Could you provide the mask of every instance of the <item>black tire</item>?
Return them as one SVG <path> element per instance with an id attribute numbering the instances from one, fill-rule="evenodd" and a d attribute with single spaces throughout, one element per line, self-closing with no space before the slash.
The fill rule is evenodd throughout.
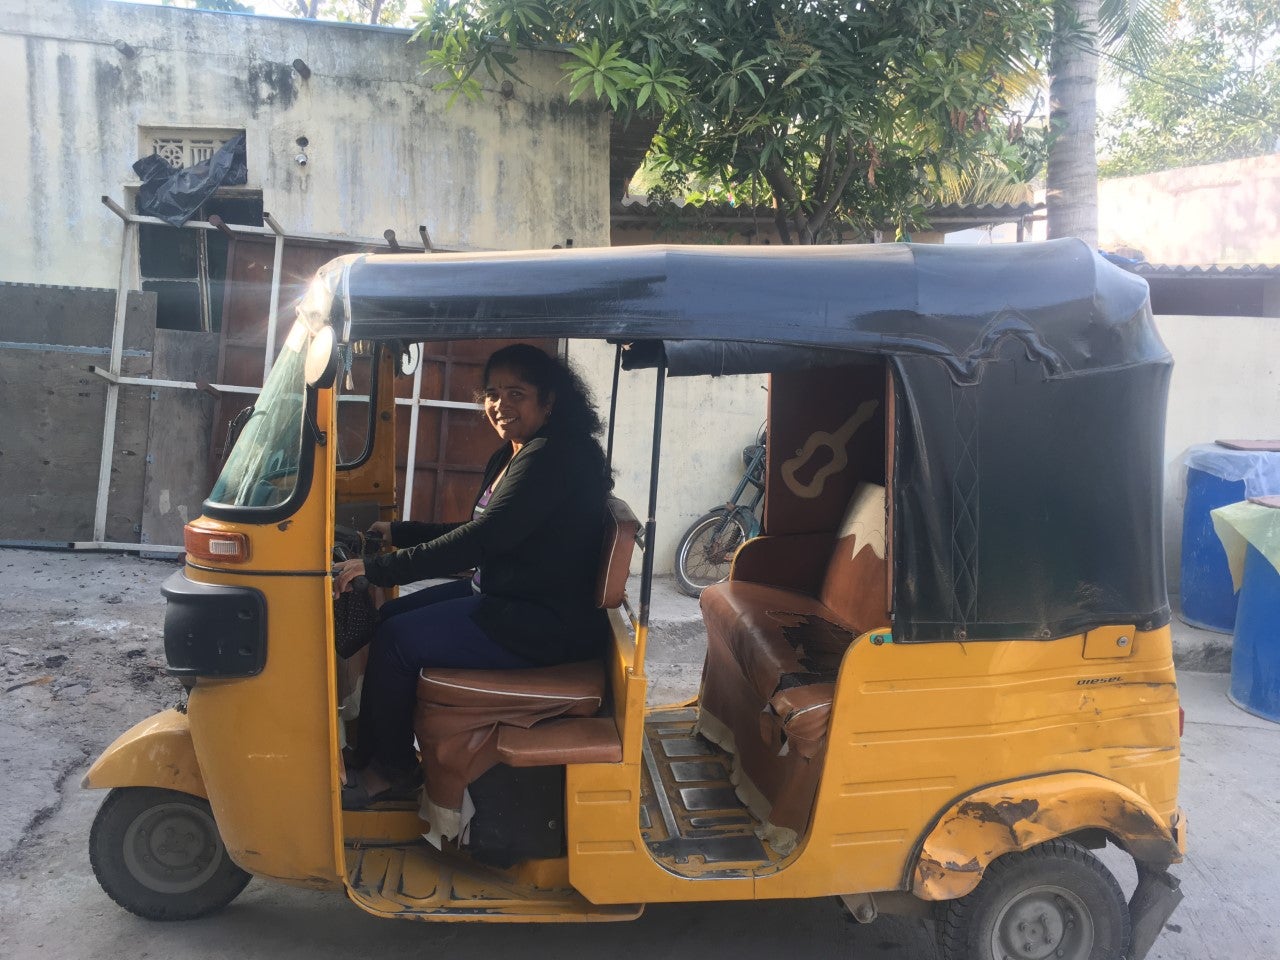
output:
<path id="1" fill-rule="evenodd" d="M 704 588 L 727 579 L 734 551 L 747 539 L 747 529 L 738 512 L 731 513 L 723 507 L 708 513 L 694 522 L 681 538 L 676 552 L 675 575 L 680 589 L 689 596 L 698 597 Z"/>
<path id="2" fill-rule="evenodd" d="M 1071 840 L 1056 839 L 1021 852 L 1007 854 L 991 862 L 975 891 L 944 906 L 939 919 L 939 938 L 943 960 L 1121 960 L 1127 948 L 1130 934 L 1130 919 L 1124 895 L 1110 871 L 1086 849 Z"/>
<path id="3" fill-rule="evenodd" d="M 228 905 L 244 888 L 252 877 L 231 861 L 222 842 L 208 802 L 190 795 L 161 788 L 113 788 L 96 815 L 90 834 L 90 859 L 95 876 L 105 892 L 121 907 L 147 920 L 185 920 L 203 916 Z"/>

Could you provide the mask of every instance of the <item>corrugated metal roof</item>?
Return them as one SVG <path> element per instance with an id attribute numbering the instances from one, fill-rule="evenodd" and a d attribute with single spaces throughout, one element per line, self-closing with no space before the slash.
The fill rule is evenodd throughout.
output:
<path id="1" fill-rule="evenodd" d="M 977 220 L 988 222 L 1010 222 L 1035 213 L 1044 209 L 1044 205 L 1035 203 L 1024 203 L 1020 204 L 952 204 L 927 208 L 926 216 L 933 221 L 956 219 Z"/>
<path id="2" fill-rule="evenodd" d="M 1263 279 L 1280 276 L 1280 264 L 1157 264 L 1142 262 L 1128 267 L 1132 272 L 1145 277 L 1211 278 L 1256 278 Z"/>

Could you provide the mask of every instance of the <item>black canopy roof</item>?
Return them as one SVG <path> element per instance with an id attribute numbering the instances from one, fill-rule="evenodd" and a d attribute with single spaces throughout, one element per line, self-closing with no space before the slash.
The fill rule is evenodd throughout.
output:
<path id="1" fill-rule="evenodd" d="M 657 246 L 471 254 L 353 255 L 327 265 L 341 289 L 345 339 L 594 338 L 735 343 L 733 350 L 668 350 L 673 375 L 776 369 L 789 352 L 775 350 L 753 363 L 747 343 L 939 357 L 962 380 L 971 380 L 995 342 L 1010 336 L 1023 342 L 1055 377 L 1165 359 L 1167 355 L 1144 310 L 1148 289 L 1140 279 L 1100 258 L 1080 241 L 1062 240 L 1039 244 L 960 246 L 896 244 L 817 247 Z"/>
<path id="2" fill-rule="evenodd" d="M 1171 360 L 1153 325 L 1145 281 L 1104 260 L 1078 240 L 968 247 L 894 244 L 827 247 L 638 247 L 472 254 L 350 256 L 325 266 L 304 312 L 339 323 L 344 339 L 592 338 L 648 343 L 676 375 L 758 372 L 850 362 L 858 354 L 884 355 L 895 369 L 898 394 L 894 478 L 895 636 L 903 641 L 1063 636 L 1103 624 L 1163 625 L 1169 618 L 1163 571 L 1162 514 L 1164 413 Z"/>

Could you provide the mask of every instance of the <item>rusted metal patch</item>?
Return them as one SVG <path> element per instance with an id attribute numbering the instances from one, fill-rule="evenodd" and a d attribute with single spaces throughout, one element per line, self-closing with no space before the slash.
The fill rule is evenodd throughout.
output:
<path id="1" fill-rule="evenodd" d="M 997 824 L 1007 829 L 1013 842 L 1018 843 L 1016 826 L 1019 822 L 1033 818 L 1037 814 L 1040 804 L 1036 799 L 1027 798 L 1019 801 L 1000 800 L 994 804 L 983 802 L 968 801 L 960 804 L 957 812 L 958 816 L 972 819 L 982 823 Z"/>
<path id="2" fill-rule="evenodd" d="M 1176 843 L 1165 826 L 1136 799 L 1117 792 L 1118 786 L 1091 776 L 1070 774 L 1021 783 L 1019 790 L 1039 795 L 1032 797 L 981 792 L 957 804 L 942 817 L 924 843 L 915 868 L 912 887 L 915 895 L 927 900 L 953 899 L 969 893 L 977 884 L 986 865 L 999 856 L 1085 829 L 1103 829 L 1116 838 L 1137 860 L 1160 864 L 1176 862 L 1181 858 Z"/>

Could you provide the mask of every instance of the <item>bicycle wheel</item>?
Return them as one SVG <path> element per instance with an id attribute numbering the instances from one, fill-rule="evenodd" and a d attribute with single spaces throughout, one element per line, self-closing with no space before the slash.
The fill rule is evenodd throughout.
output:
<path id="1" fill-rule="evenodd" d="M 702 516 L 686 531 L 677 548 L 675 574 L 680 589 L 689 596 L 698 597 L 704 588 L 727 578 L 734 553 L 747 538 L 747 529 L 737 511 L 731 513 L 723 507 Z"/>

